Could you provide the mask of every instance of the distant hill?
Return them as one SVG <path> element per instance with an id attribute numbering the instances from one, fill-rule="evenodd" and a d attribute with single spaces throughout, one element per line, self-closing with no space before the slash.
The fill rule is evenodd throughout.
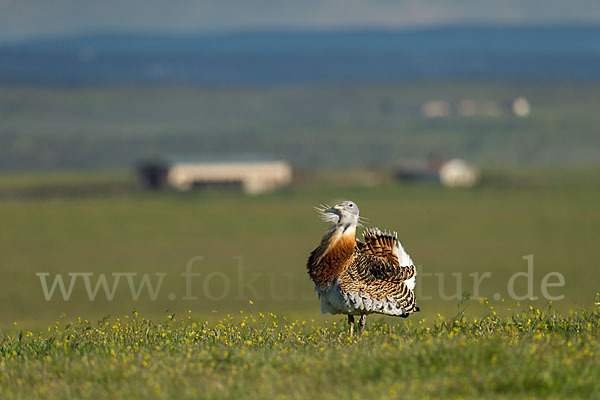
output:
<path id="1" fill-rule="evenodd" d="M 0 84 L 64 84 L 191 83 L 205 85 L 250 85 L 300 83 L 373 82 L 430 79 L 460 79 L 530 81 L 600 81 L 600 26 L 540 26 L 536 27 L 506 26 L 492 27 L 472 26 L 406 30 L 274 31 L 185 36 L 148 34 L 142 35 L 112 33 L 40 40 L 0 46 Z"/>

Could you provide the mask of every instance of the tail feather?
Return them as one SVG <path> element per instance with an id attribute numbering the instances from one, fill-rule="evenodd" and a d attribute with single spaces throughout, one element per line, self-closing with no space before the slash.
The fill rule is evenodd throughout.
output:
<path id="1" fill-rule="evenodd" d="M 401 243 L 397 240 L 396 241 L 394 248 L 394 252 L 397 256 L 399 261 L 400 266 L 409 266 L 414 265 L 413 261 L 406 251 L 404 249 Z"/>

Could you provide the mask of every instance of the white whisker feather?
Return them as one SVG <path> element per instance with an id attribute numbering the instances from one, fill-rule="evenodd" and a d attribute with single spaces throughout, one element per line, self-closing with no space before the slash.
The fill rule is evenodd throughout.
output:
<path id="1" fill-rule="evenodd" d="M 332 208 L 331 206 L 321 204 L 320 206 L 316 207 L 315 208 L 315 209 L 319 215 L 322 220 L 329 223 L 336 224 L 339 220 L 339 216 L 336 214 L 329 212 Z"/>

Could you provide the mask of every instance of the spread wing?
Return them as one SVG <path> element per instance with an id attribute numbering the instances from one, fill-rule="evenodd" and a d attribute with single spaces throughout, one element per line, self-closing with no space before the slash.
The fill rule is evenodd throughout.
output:
<path id="1" fill-rule="evenodd" d="M 390 282 L 404 282 L 410 280 L 416 276 L 416 269 L 411 258 L 404 250 L 397 238 L 397 233 L 393 233 L 383 232 L 376 228 L 365 231 L 364 236 L 365 244 L 357 240 L 357 247 L 360 252 L 363 259 L 359 264 L 364 268 L 367 268 L 372 275 L 378 279 Z M 414 288 L 414 278 L 411 282 L 405 282 L 411 290 Z"/>
<path id="2" fill-rule="evenodd" d="M 395 233 L 380 232 L 377 228 L 365 231 L 365 243 L 357 241 L 353 259 L 345 272 L 340 278 L 340 288 L 350 294 L 350 301 L 355 309 L 363 311 L 381 313 L 391 315 L 399 315 L 405 317 L 414 312 L 418 311 L 414 290 L 415 285 L 416 269 L 412 260 L 404 250 L 398 241 Z"/>

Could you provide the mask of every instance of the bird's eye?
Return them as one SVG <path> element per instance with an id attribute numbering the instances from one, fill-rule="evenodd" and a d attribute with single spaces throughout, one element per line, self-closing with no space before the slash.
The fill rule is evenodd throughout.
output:
<path id="1" fill-rule="evenodd" d="M 351 203 L 350 202 L 349 207 L 353 207 L 353 204 Z"/>

